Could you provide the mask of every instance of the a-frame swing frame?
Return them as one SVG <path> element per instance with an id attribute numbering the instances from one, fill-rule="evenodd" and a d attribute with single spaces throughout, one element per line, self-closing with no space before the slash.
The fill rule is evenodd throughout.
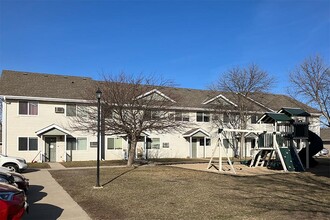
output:
<path id="1" fill-rule="evenodd" d="M 215 157 L 215 153 L 217 148 L 219 148 L 219 153 L 218 168 L 218 172 L 224 172 L 223 168 L 222 167 L 222 160 L 223 152 L 222 152 L 224 148 L 223 141 L 224 137 L 223 132 L 232 132 L 247 133 L 251 133 L 251 132 L 259 134 L 263 133 L 267 133 L 267 131 L 263 130 L 258 130 L 238 129 L 219 129 L 218 132 L 219 137 L 218 138 L 218 144 L 213 148 L 211 157 L 208 164 L 207 169 L 210 169 L 212 166 L 216 167 L 213 162 L 213 160 Z M 275 136 L 276 132 L 272 132 L 273 136 L 273 140 L 274 147 L 273 145 L 273 150 L 277 152 L 279 156 L 285 172 L 286 171 L 287 171 L 283 158 L 279 149 L 276 142 L 276 138 Z M 232 171 L 232 173 L 236 174 L 236 172 L 233 166 L 233 164 L 228 155 L 226 151 L 225 152 L 227 159 Z"/>

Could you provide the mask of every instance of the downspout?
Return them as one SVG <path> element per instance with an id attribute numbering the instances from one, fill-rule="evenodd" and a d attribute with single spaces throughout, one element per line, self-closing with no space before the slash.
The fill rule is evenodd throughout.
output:
<path id="1" fill-rule="evenodd" d="M 2 146 L 5 146 L 2 149 L 5 151 L 1 152 L 5 155 L 7 155 L 8 151 L 7 136 L 7 107 L 6 98 L 7 97 L 3 96 L 3 99 L 2 104 L 3 102 L 2 109 L 3 107 L 2 112 Z"/>

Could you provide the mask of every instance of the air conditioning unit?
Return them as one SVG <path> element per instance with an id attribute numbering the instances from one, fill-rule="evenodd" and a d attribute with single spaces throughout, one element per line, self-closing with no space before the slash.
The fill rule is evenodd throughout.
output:
<path id="1" fill-rule="evenodd" d="M 55 113 L 64 113 L 64 108 L 62 107 L 55 107 Z"/>

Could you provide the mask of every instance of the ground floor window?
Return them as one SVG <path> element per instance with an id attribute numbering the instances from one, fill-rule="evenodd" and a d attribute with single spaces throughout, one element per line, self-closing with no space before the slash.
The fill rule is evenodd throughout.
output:
<path id="1" fill-rule="evenodd" d="M 148 138 L 147 141 L 147 149 L 160 149 L 160 138 Z"/>
<path id="2" fill-rule="evenodd" d="M 211 139 L 207 138 L 205 140 L 205 146 L 211 146 Z M 201 138 L 200 141 L 200 146 L 204 146 L 204 138 Z"/>
<path id="3" fill-rule="evenodd" d="M 66 145 L 67 150 L 87 150 L 87 138 L 83 137 L 76 138 L 68 137 L 67 140 L 67 147 Z"/>
<path id="4" fill-rule="evenodd" d="M 230 148 L 233 142 L 232 141 L 234 140 L 227 139 L 223 139 L 223 146 L 228 149 L 229 148 Z"/>
<path id="5" fill-rule="evenodd" d="M 19 151 L 34 151 L 38 150 L 38 139 L 34 137 L 19 137 L 18 143 L 18 147 Z"/>
<path id="6" fill-rule="evenodd" d="M 169 143 L 168 142 L 164 143 L 166 142 L 163 143 L 163 148 L 169 148 Z"/>
<path id="7" fill-rule="evenodd" d="M 108 138 L 107 141 L 107 149 L 112 150 L 122 149 L 123 142 L 122 140 L 124 139 L 120 138 Z"/>

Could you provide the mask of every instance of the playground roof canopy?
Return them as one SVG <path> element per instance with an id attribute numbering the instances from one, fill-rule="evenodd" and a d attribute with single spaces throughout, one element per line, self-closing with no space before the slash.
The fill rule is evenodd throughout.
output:
<path id="1" fill-rule="evenodd" d="M 279 113 L 283 113 L 289 116 L 290 117 L 295 116 L 299 116 L 310 117 L 311 115 L 309 113 L 302 109 L 298 108 L 281 108 L 279 111 Z"/>
<path id="2" fill-rule="evenodd" d="M 261 121 L 264 123 L 272 123 L 280 121 L 286 121 L 290 122 L 293 121 L 290 117 L 283 113 L 273 113 L 267 112 L 269 113 L 266 113 L 258 120 Z"/>

